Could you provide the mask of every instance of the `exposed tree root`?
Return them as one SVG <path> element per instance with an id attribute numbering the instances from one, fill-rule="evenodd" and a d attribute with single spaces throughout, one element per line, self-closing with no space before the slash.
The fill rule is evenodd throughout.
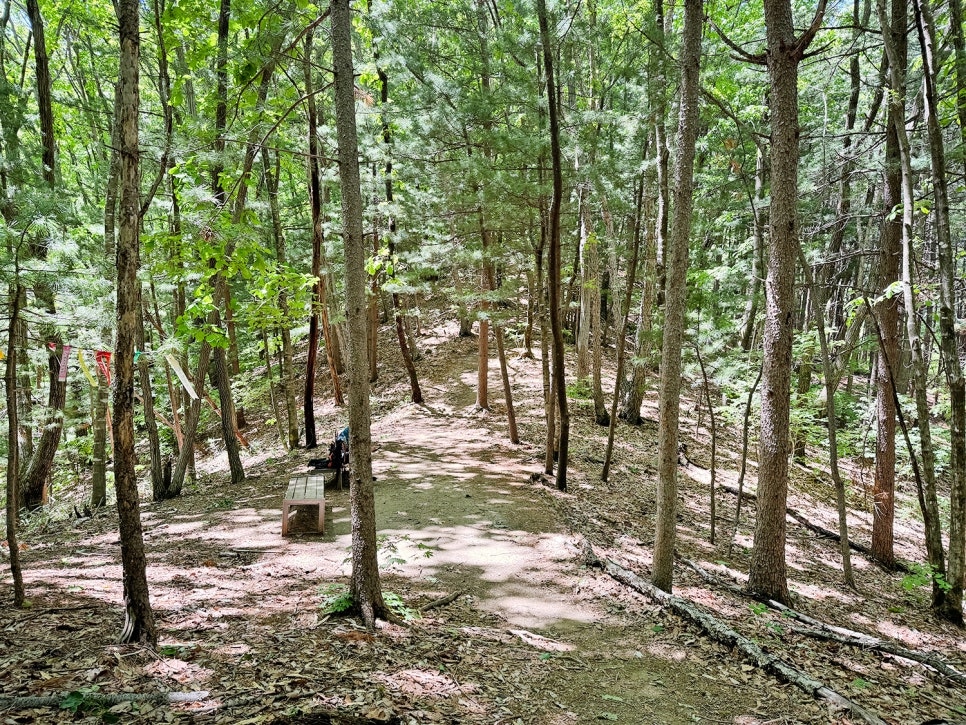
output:
<path id="1" fill-rule="evenodd" d="M 815 628 L 809 629 L 795 627 L 792 631 L 805 636 L 839 643 L 876 651 L 924 664 L 960 685 L 966 687 L 966 675 L 934 654 L 912 650 L 892 641 L 829 624 L 806 615 L 773 600 L 756 599 L 791 618 Z M 735 584 L 720 579 L 690 560 L 684 559 L 684 563 L 710 583 L 742 596 L 751 597 L 749 593 Z"/>
<path id="2" fill-rule="evenodd" d="M 841 537 L 838 533 L 817 525 L 810 521 L 801 513 L 795 509 L 787 507 L 786 514 L 798 524 L 824 538 L 841 543 Z M 850 549 L 861 554 L 879 566 L 884 566 L 874 556 L 871 548 L 859 543 L 849 540 Z M 905 562 L 896 559 L 891 569 L 911 573 L 911 567 Z M 737 496 L 738 488 L 725 484 L 719 484 L 718 489 Z M 756 495 L 742 490 L 741 495 L 745 500 L 756 501 Z"/>
<path id="3" fill-rule="evenodd" d="M 760 668 L 786 682 L 793 684 L 818 699 L 825 700 L 840 709 L 851 711 L 852 716 L 872 725 L 887 725 L 878 716 L 775 656 L 765 652 L 757 645 L 690 601 L 659 590 L 633 572 L 608 559 L 604 563 L 604 569 L 611 577 L 669 608 L 679 616 L 697 625 L 712 639 L 733 648 L 737 649 Z"/>

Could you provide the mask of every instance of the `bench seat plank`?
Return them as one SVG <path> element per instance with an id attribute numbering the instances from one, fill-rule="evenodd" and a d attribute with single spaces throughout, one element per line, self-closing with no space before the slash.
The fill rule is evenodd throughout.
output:
<path id="1" fill-rule="evenodd" d="M 282 503 L 282 536 L 287 536 L 291 507 L 296 506 L 316 506 L 318 510 L 318 533 L 324 533 L 325 502 L 325 485 L 334 478 L 334 471 L 330 473 L 297 476 L 290 480 Z"/>

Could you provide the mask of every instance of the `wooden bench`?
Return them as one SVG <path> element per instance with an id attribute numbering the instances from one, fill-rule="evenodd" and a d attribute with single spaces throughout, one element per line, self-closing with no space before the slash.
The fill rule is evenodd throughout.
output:
<path id="1" fill-rule="evenodd" d="M 290 511 L 293 506 L 315 506 L 318 510 L 318 533 L 324 533 L 325 503 L 325 484 L 334 478 L 335 471 L 317 474 L 298 476 L 291 479 L 282 502 L 282 536 L 287 536 L 289 523 Z"/>

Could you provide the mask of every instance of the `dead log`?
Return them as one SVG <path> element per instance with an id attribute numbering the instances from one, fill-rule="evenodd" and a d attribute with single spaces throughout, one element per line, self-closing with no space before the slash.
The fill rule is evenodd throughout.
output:
<path id="1" fill-rule="evenodd" d="M 744 597 L 751 597 L 790 618 L 808 625 L 814 629 L 794 627 L 790 630 L 805 636 L 876 651 L 917 662 L 933 669 L 959 685 L 966 686 L 966 674 L 933 653 L 923 652 L 909 649 L 895 642 L 823 622 L 786 606 L 780 602 L 753 597 L 738 585 L 720 579 L 689 559 L 684 559 L 683 562 L 708 582 Z"/>
<path id="2" fill-rule="evenodd" d="M 697 625 L 712 639 L 729 647 L 737 649 L 762 670 L 798 687 L 817 699 L 824 700 L 843 710 L 848 710 L 855 717 L 871 725 L 887 725 L 878 716 L 792 666 L 776 656 L 765 652 L 760 646 L 737 632 L 690 601 L 659 590 L 633 572 L 608 559 L 605 562 L 605 570 L 611 577 L 670 609 L 679 616 Z"/>
<path id="3" fill-rule="evenodd" d="M 817 525 L 810 521 L 801 513 L 795 509 L 787 506 L 786 515 L 800 525 L 824 538 L 841 543 L 841 537 L 838 533 Z M 878 565 L 883 566 L 880 562 L 876 560 L 870 547 L 850 540 L 849 545 L 850 549 L 859 553 Z M 891 569 L 911 574 L 911 566 L 897 559 Z M 738 495 L 738 488 L 725 484 L 720 484 L 718 488 L 733 495 Z M 756 501 L 756 495 L 742 490 L 741 495 L 745 500 Z"/>

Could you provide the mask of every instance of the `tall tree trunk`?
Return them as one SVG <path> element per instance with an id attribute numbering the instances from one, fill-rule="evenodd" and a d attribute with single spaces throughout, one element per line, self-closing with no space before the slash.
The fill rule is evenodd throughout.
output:
<path id="1" fill-rule="evenodd" d="M 38 110 L 42 149 L 42 175 L 49 189 L 53 190 L 56 177 L 56 151 L 52 103 L 51 80 L 45 36 L 45 28 L 39 5 L 38 0 L 26 0 L 26 7 L 33 35 L 36 79 L 38 96 Z"/>
<path id="2" fill-rule="evenodd" d="M 600 480 L 608 482 L 614 442 L 621 382 L 624 376 L 626 341 L 633 291 L 636 278 L 641 238 L 643 206 L 643 199 L 645 180 L 642 172 L 639 182 L 636 198 L 636 207 L 633 231 L 633 249 L 632 256 L 628 269 L 622 312 L 622 323 L 617 336 L 617 366 L 605 457 Z"/>
<path id="3" fill-rule="evenodd" d="M 92 478 L 90 504 L 93 509 L 106 505 L 107 486 L 106 482 L 107 460 L 107 422 L 110 390 L 106 377 L 98 372 L 96 376 L 97 385 L 94 391 L 95 398 L 93 424 Z M 108 179 L 106 186 L 104 213 L 104 250 L 106 259 L 114 259 L 116 252 L 116 222 L 120 165 L 120 158 L 117 150 L 119 145 L 119 131 L 115 122 L 112 126 L 112 146 Z M 108 326 L 101 330 L 101 341 L 109 345 L 112 332 Z M 107 273 L 107 280 L 113 287 L 115 274 L 113 269 L 108 268 Z M 115 106 L 119 103 L 119 86 L 115 91 Z"/>
<path id="4" fill-rule="evenodd" d="M 895 562 L 894 548 L 895 480 L 896 458 L 895 438 L 896 430 L 896 411 L 890 364 L 895 371 L 900 356 L 899 295 L 885 293 L 900 277 L 902 246 L 902 219 L 891 212 L 901 203 L 902 176 L 897 125 L 904 122 L 904 114 L 906 90 L 890 84 L 889 94 L 894 100 L 888 104 L 888 118 L 885 133 L 885 163 L 882 206 L 885 214 L 881 229 L 878 288 L 884 291 L 876 306 L 876 313 L 881 331 L 883 344 L 878 356 L 875 372 L 877 436 L 873 496 L 873 524 L 871 546 L 874 559 L 891 568 Z M 906 0 L 895 0 L 892 4 L 891 27 L 888 31 L 896 59 L 905 69 L 907 54 L 906 25 Z"/>
<path id="5" fill-rule="evenodd" d="M 411 349 L 407 341 L 398 292 L 393 291 L 391 297 L 398 343 L 405 368 L 409 377 L 412 403 L 422 404 L 423 400 Z M 394 196 L 393 191 L 391 150 L 392 146 L 391 128 L 384 110 L 382 118 L 383 142 L 386 147 L 387 158 L 384 173 L 385 197 L 390 214 L 388 252 L 391 260 L 395 254 L 396 221 L 393 211 Z M 370 361 L 370 381 L 375 381 L 376 371 L 373 362 L 377 349 L 378 316 L 373 317 L 374 306 L 370 305 L 370 353 L 373 357 Z M 377 66 L 377 74 L 381 84 L 381 107 L 385 109 L 389 100 L 389 84 L 388 77 L 383 68 Z M 377 286 L 373 291 L 378 295 Z M 377 324 L 372 325 L 373 318 Z M 376 295 L 374 302 L 379 299 Z"/>
<path id="6" fill-rule="evenodd" d="M 217 86 L 216 94 L 215 125 L 216 138 L 214 146 L 215 161 L 211 170 L 212 189 L 219 211 L 227 203 L 227 194 L 221 179 L 223 164 L 221 157 L 225 147 L 224 135 L 227 123 L 228 42 L 229 38 L 230 0 L 221 0 L 218 24 L 218 50 L 216 70 Z M 222 435 L 229 463 L 232 483 L 240 483 L 245 477 L 240 457 L 239 441 L 236 432 L 236 418 L 232 392 L 227 350 L 222 345 L 214 349 L 211 374 L 213 386 L 217 389 L 220 403 Z M 227 311 L 230 305 L 230 294 L 227 281 L 222 273 L 217 271 L 212 281 L 215 291 L 216 305 L 213 314 L 213 324 L 216 329 L 221 329 L 221 313 L 219 307 L 222 303 Z"/>
<path id="7" fill-rule="evenodd" d="M 137 281 L 139 261 L 139 226 L 140 180 L 138 136 L 139 8 L 138 0 L 119 0 L 117 7 L 120 40 L 119 91 L 120 102 L 116 111 L 117 125 L 120 134 L 121 178 L 121 196 L 117 253 L 117 329 L 114 356 L 115 377 L 113 393 L 113 429 L 115 453 L 115 481 L 119 519 L 126 613 L 126 624 L 120 640 L 124 642 L 141 642 L 155 648 L 157 641 L 154 617 L 149 598 L 135 465 L 133 412 L 134 408 L 134 353 L 136 330 L 139 323 Z"/>
<path id="8" fill-rule="evenodd" d="M 313 283 L 312 304 L 309 329 L 309 352 L 306 370 L 303 404 L 303 412 L 306 430 L 306 448 L 313 448 L 318 445 L 314 410 L 314 390 L 320 331 L 324 340 L 326 353 L 333 385 L 333 393 L 336 405 L 344 405 L 340 379 L 334 358 L 335 344 L 328 320 L 328 298 L 326 280 L 322 270 L 323 246 L 324 242 L 321 216 L 322 194 L 318 156 L 317 110 L 312 73 L 313 30 L 309 29 L 305 37 L 303 70 L 306 88 L 306 101 L 308 113 L 308 179 L 312 226 L 312 271 Z"/>
<path id="9" fill-rule="evenodd" d="M 331 4 L 331 39 L 333 55 L 335 109 L 342 205 L 342 219 L 346 261 L 346 305 L 349 330 L 349 409 L 351 465 L 351 485 L 352 591 L 354 603 L 368 629 L 373 629 L 376 617 L 385 618 L 388 614 L 382 595 L 378 566 L 372 471 L 367 342 L 366 337 L 367 323 L 365 250 L 362 223 L 363 215 L 358 158 L 349 0 L 333 0 Z"/>
<path id="10" fill-rule="evenodd" d="M 46 417 L 40 438 L 33 450 L 20 481 L 22 504 L 29 509 L 36 509 L 46 502 L 48 481 L 60 440 L 63 425 L 62 414 L 66 397 L 66 384 L 58 381 L 61 340 L 59 331 L 52 325 L 41 334 L 56 348 L 49 356 L 49 378 L 50 384 Z M 34 59 L 42 153 L 42 175 L 48 193 L 54 194 L 56 178 L 56 150 L 52 104 L 52 87 L 46 43 L 44 23 L 37 0 L 27 0 L 26 7 L 34 40 Z M 34 286 L 34 295 L 51 314 L 55 312 L 53 291 L 47 280 L 41 279 Z M 39 241 L 31 244 L 33 255 L 46 259 L 46 241 Z M 24 341 L 26 344 L 26 332 L 24 328 Z"/>
<path id="11" fill-rule="evenodd" d="M 658 480 L 656 526 L 652 571 L 652 583 L 667 593 L 672 590 L 674 545 L 676 533 L 677 476 L 681 373 L 681 352 L 683 346 L 687 291 L 688 250 L 693 203 L 693 172 L 699 117 L 699 79 L 703 14 L 703 0 L 685 0 L 685 15 L 680 64 L 680 85 L 679 124 L 677 138 L 678 153 L 674 170 L 674 217 L 667 252 L 667 286 L 665 292 L 665 319 L 662 346 L 661 381 L 659 398 Z"/>
<path id="12" fill-rule="evenodd" d="M 481 287 L 483 291 L 479 306 L 478 370 L 476 407 L 481 410 L 489 410 L 488 392 L 489 358 L 489 320 L 491 303 L 486 292 L 488 288 L 487 275 L 487 266 L 489 262 L 486 257 L 489 253 L 489 232 L 486 228 L 482 208 L 479 213 L 480 234 L 484 258 L 482 262 L 481 273 Z"/>
<path id="13" fill-rule="evenodd" d="M 570 418 L 566 393 L 564 352 L 560 304 L 561 258 L 560 217 L 563 188 L 562 175 L 562 164 L 557 104 L 556 83 L 553 66 L 553 55 L 545 0 L 537 0 L 537 4 L 546 83 L 550 132 L 553 189 L 549 217 L 549 313 L 553 344 L 553 377 L 560 422 L 556 485 L 559 490 L 566 491 L 569 441 Z"/>
<path id="14" fill-rule="evenodd" d="M 945 592 L 940 585 L 940 578 L 945 578 L 945 555 L 943 547 L 935 475 L 935 455 L 931 435 L 930 412 L 927 396 L 927 364 L 919 331 L 919 324 L 913 282 L 913 218 L 914 204 L 912 158 L 905 122 L 903 94 L 889 93 L 890 114 L 897 137 L 901 174 L 902 238 L 902 290 L 906 319 L 906 330 L 909 342 L 913 389 L 918 421 L 922 459 L 922 487 L 920 502 L 924 521 L 927 555 L 933 573 L 932 606 L 941 612 L 945 605 Z M 876 4 L 885 48 L 888 57 L 891 89 L 905 88 L 906 69 L 892 41 L 891 19 L 886 15 L 885 0 L 877 0 Z M 903 19 L 896 32 L 905 27 L 908 6 L 904 0 L 892 0 L 901 4 L 901 16 L 895 8 L 892 17 Z M 894 370 L 898 367 L 890 360 Z"/>
<path id="15" fill-rule="evenodd" d="M 751 349 L 758 312 L 761 284 L 761 276 L 760 269 L 764 246 L 764 201 L 765 153 L 763 148 L 759 145 L 756 149 L 756 170 L 754 184 L 754 195 L 752 199 L 753 225 L 753 238 L 754 246 L 752 254 L 748 296 L 743 320 L 741 328 L 741 349 L 747 353 Z"/>
<path id="16" fill-rule="evenodd" d="M 494 320 L 494 337 L 496 342 L 505 402 L 507 409 L 508 432 L 511 443 L 516 444 L 520 443 L 517 427 L 512 394 L 504 346 L 504 339 L 502 326 Z M 492 264 L 486 259 L 484 266 L 487 287 L 490 292 L 496 291 L 496 282 Z"/>
<path id="17" fill-rule="evenodd" d="M 926 118 L 930 152 L 935 209 L 934 222 L 937 238 L 939 269 L 939 312 L 940 350 L 950 394 L 950 515 L 948 563 L 946 577 L 949 587 L 940 614 L 946 619 L 960 626 L 964 624 L 963 613 L 964 574 L 966 570 L 966 388 L 958 346 L 956 326 L 956 264 L 952 240 L 944 142 L 939 116 L 939 93 L 936 86 L 938 77 L 935 50 L 935 23 L 928 0 L 914 0 L 915 15 L 925 73 Z"/>
<path id="18" fill-rule="evenodd" d="M 145 335 L 143 289 L 139 282 L 137 286 L 138 304 L 138 318 L 136 330 L 135 344 L 141 352 L 137 357 L 138 374 L 141 392 L 143 414 L 148 443 L 152 489 L 154 500 L 160 500 L 157 495 L 163 491 L 165 486 L 163 466 L 151 378 L 151 373 L 148 356 L 143 352 L 148 348 Z"/>
<path id="19" fill-rule="evenodd" d="M 283 322 L 280 328 L 280 334 L 282 342 L 282 359 L 280 377 L 284 393 L 287 423 L 287 442 L 289 451 L 299 446 L 299 432 L 295 391 L 294 366 L 294 355 L 289 324 L 289 304 L 287 291 L 282 286 L 278 295 L 278 304 Z M 280 157 L 276 151 L 274 166 L 270 161 L 268 149 L 263 149 L 263 157 L 276 257 L 280 270 L 284 270 L 287 264 L 285 241 L 282 229 L 278 198 L 280 167 Z"/>
<path id="20" fill-rule="evenodd" d="M 770 83 L 771 143 L 771 196 L 764 352 L 761 441 L 755 534 L 748 584 L 750 592 L 783 602 L 788 601 L 785 552 L 785 521 L 788 479 L 789 411 L 792 345 L 794 333 L 794 277 L 798 246 L 798 165 L 799 161 L 798 66 L 824 15 L 825 1 L 821 0 L 810 28 L 800 37 L 795 37 L 790 0 L 764 0 L 767 46 L 766 59 Z"/>
<path id="21" fill-rule="evenodd" d="M 6 539 L 10 561 L 10 567 L 13 584 L 14 607 L 19 608 L 24 605 L 25 595 L 17 533 L 18 523 L 19 499 L 17 482 L 19 463 L 17 393 L 17 363 L 15 330 L 19 320 L 22 289 L 19 281 L 12 285 L 9 297 L 10 314 L 6 355 L 5 386 L 8 426 L 6 482 Z M 15 273 L 19 278 L 19 269 Z"/>
<path id="22" fill-rule="evenodd" d="M 596 240 L 591 240 L 590 217 L 587 206 L 589 191 L 586 184 L 581 184 L 578 194 L 578 246 L 580 285 L 579 290 L 579 314 L 576 339 L 576 377 L 580 380 L 585 380 L 590 372 L 590 342 L 592 325 L 592 306 L 593 288 L 599 291 L 597 275 L 590 275 L 591 256 L 596 254 L 596 245 L 593 251 L 588 248 L 591 243 L 596 244 Z"/>

